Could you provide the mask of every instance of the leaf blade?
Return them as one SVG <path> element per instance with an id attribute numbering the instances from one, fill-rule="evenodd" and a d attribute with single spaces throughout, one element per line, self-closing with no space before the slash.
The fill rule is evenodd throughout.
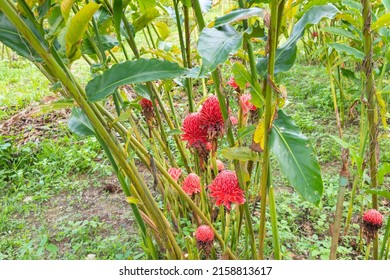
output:
<path id="1" fill-rule="evenodd" d="M 88 100 L 92 102 L 98 101 L 108 96 L 117 88 L 122 85 L 147 82 L 155 80 L 161 80 L 172 79 L 185 74 L 187 70 L 174 63 L 155 59 L 139 59 L 134 61 L 127 61 L 113 66 L 101 75 L 97 76 L 87 84 L 86 89 Z"/>
<path id="2" fill-rule="evenodd" d="M 293 121 L 291 117 L 287 115 L 280 109 L 278 112 L 278 117 L 274 122 L 270 134 L 269 144 L 271 152 L 274 154 L 280 166 L 282 172 L 286 177 L 289 182 L 300 195 L 306 200 L 316 205 L 319 204 L 323 191 L 323 183 L 321 175 L 320 167 L 313 148 L 311 146 L 308 139 L 303 135 Z"/>

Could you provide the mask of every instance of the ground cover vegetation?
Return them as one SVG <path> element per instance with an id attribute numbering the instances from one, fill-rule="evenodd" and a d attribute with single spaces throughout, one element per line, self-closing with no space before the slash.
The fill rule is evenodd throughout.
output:
<path id="1" fill-rule="evenodd" d="M 110 1 L 0 0 L 0 40 L 1 44 L 0 81 L 0 204 L 0 259 L 365 259 L 388 259 L 390 244 L 389 199 L 389 136 L 388 125 L 390 1 L 335 1 L 245 0 L 232 1 L 184 0 L 160 1 L 114 0 Z"/>

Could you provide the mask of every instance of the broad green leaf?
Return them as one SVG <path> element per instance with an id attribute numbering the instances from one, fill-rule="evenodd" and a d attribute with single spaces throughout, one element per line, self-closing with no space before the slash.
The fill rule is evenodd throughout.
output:
<path id="1" fill-rule="evenodd" d="M 107 35 L 103 35 L 102 37 L 101 35 L 101 41 L 103 46 L 103 50 L 105 51 L 107 50 L 111 50 L 114 46 L 118 46 L 120 44 L 114 36 Z M 94 48 L 92 46 L 90 40 L 86 39 L 84 39 L 82 44 L 81 49 L 82 54 L 92 55 L 96 54 L 96 52 Z M 95 42 L 97 43 L 97 41 L 95 38 Z"/>
<path id="2" fill-rule="evenodd" d="M 361 39 L 357 37 L 349 31 L 345 29 L 338 27 L 326 27 L 321 30 L 335 35 L 337 35 L 343 37 L 348 38 L 355 41 L 359 41 Z"/>
<path id="3" fill-rule="evenodd" d="M 361 61 L 363 61 L 364 57 L 364 53 L 354 48 L 344 44 L 338 43 L 329 43 L 328 46 L 336 50 L 337 52 L 341 53 L 345 53 L 348 55 L 352 56 L 358 60 Z"/>
<path id="4" fill-rule="evenodd" d="M 5 45 L 14 51 L 18 54 L 32 61 L 42 62 L 42 60 L 36 52 L 23 37 L 19 32 L 3 13 L 0 12 L 0 41 Z M 39 37 L 39 34 L 32 24 L 26 20 L 25 22 L 34 33 L 36 35 Z"/>
<path id="5" fill-rule="evenodd" d="M 227 148 L 221 151 L 223 157 L 229 160 L 250 161 L 248 160 L 255 161 L 259 161 L 259 157 L 258 153 L 252 151 L 250 148 L 246 147 L 230 147 L 232 148 Z"/>
<path id="6" fill-rule="evenodd" d="M 160 16 L 160 14 L 158 10 L 154 7 L 149 7 L 151 8 L 146 9 L 144 13 L 133 22 L 133 26 L 134 26 L 136 32 L 140 31 L 141 30 L 147 25 L 154 21 L 156 18 Z"/>
<path id="7" fill-rule="evenodd" d="M 279 163 L 282 172 L 293 187 L 304 199 L 316 205 L 319 204 L 323 191 L 323 183 L 320 168 L 316 154 L 308 139 L 300 131 L 293 121 L 291 117 L 287 115 L 281 110 L 279 110 L 277 119 L 275 119 L 270 133 L 269 144 L 270 149 Z"/>
<path id="8" fill-rule="evenodd" d="M 81 108 L 73 108 L 72 111 L 68 124 L 69 129 L 74 133 L 81 136 L 91 136 L 95 135 L 95 131 L 92 125 L 87 117 Z"/>
<path id="9" fill-rule="evenodd" d="M 389 173 L 390 173 L 390 163 L 387 163 L 387 162 L 380 166 L 380 168 L 378 170 L 378 181 L 379 185 L 383 184 L 385 175 Z"/>
<path id="10" fill-rule="evenodd" d="M 201 70 L 200 75 L 202 75 L 215 70 L 219 64 L 224 63 L 227 59 L 230 53 L 235 53 L 240 47 L 242 43 L 242 33 L 238 32 L 230 26 L 224 26 L 220 29 L 214 28 L 204 28 L 201 33 L 199 38 L 198 45 L 198 51 L 202 59 L 202 66 Z"/>
<path id="11" fill-rule="evenodd" d="M 292 44 L 287 47 L 282 49 L 277 49 L 276 52 L 276 56 L 274 74 L 275 75 L 281 72 L 285 72 L 289 70 L 293 65 L 295 61 L 296 58 L 297 48 L 296 44 Z M 265 78 L 267 76 L 268 56 L 266 58 L 262 58 L 258 60 L 256 67 L 257 71 L 260 76 Z"/>
<path id="12" fill-rule="evenodd" d="M 101 75 L 95 77 L 87 85 L 86 90 L 89 101 L 98 101 L 108 96 L 113 93 L 115 89 L 123 85 L 129 84 L 140 83 L 157 80 L 163 80 L 175 78 L 185 74 L 187 70 L 179 67 L 177 64 L 166 61 L 162 61 L 155 59 L 140 59 L 133 61 L 128 61 L 115 65 L 106 71 Z"/>
<path id="13" fill-rule="evenodd" d="M 384 190 L 377 190 L 369 189 L 371 190 L 366 190 L 365 193 L 370 194 L 375 194 L 381 196 L 385 198 L 390 199 L 390 191 Z"/>
<path id="14" fill-rule="evenodd" d="M 93 14 L 99 9 L 100 5 L 94 2 L 90 2 L 77 12 L 75 16 L 71 20 L 68 27 L 65 37 L 66 47 L 66 55 L 69 59 L 74 60 L 78 59 L 81 55 L 80 46 L 82 39 L 88 27 L 88 23 L 92 18 Z"/>
<path id="15" fill-rule="evenodd" d="M 390 13 L 386 13 L 377 19 L 372 25 L 372 29 L 378 29 L 384 27 L 389 27 L 390 25 Z"/>
<path id="16" fill-rule="evenodd" d="M 38 19 L 40 20 L 45 17 L 47 13 L 51 7 L 51 0 L 43 0 L 44 2 L 39 6 L 37 10 L 38 12 Z"/>
<path id="17" fill-rule="evenodd" d="M 123 6 L 122 0 L 114 0 L 113 9 L 113 16 L 114 26 L 117 36 L 119 42 L 121 42 L 121 34 L 120 30 L 122 14 L 122 4 Z"/>
<path id="18" fill-rule="evenodd" d="M 61 9 L 61 13 L 64 19 L 67 20 L 69 17 L 70 13 L 72 9 L 73 3 L 74 5 L 75 0 L 62 0 L 61 3 L 60 7 Z"/>
<path id="19" fill-rule="evenodd" d="M 232 11 L 229 13 L 223 16 L 219 17 L 215 20 L 214 27 L 217 27 L 225 24 L 229 24 L 233 22 L 239 21 L 250 18 L 251 17 L 264 17 L 264 10 L 260 8 L 251 8 L 247 9 L 240 9 Z"/>
<path id="20" fill-rule="evenodd" d="M 326 4 L 328 5 L 315 6 L 308 10 L 294 26 L 290 36 L 287 40 L 281 47 L 277 49 L 275 64 L 275 70 L 274 74 L 287 71 L 292 67 L 295 61 L 297 48 L 296 45 L 299 39 L 303 36 L 305 28 L 317 24 L 324 18 L 333 19 L 339 11 L 336 7 L 331 4 Z M 265 77 L 267 74 L 268 56 L 259 60 L 257 64 L 257 70 L 261 76 Z"/>

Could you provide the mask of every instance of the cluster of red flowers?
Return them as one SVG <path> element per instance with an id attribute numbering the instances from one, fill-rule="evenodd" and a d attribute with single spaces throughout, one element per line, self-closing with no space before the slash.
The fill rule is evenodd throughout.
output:
<path id="1" fill-rule="evenodd" d="M 209 187 L 211 197 L 215 198 L 216 206 L 223 205 L 229 210 L 231 209 L 231 203 L 241 204 L 245 203 L 244 191 L 240 188 L 238 180 L 235 172 L 228 170 L 224 170 L 219 173 Z"/>

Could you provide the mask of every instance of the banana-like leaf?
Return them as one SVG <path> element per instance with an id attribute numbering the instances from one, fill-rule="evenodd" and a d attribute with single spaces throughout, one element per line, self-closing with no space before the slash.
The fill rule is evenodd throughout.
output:
<path id="1" fill-rule="evenodd" d="M 273 126 L 270 133 L 269 144 L 270 149 L 279 163 L 282 172 L 295 190 L 306 200 L 316 205 L 319 204 L 323 191 L 323 183 L 320 168 L 316 154 L 308 139 L 300 131 L 293 121 L 291 117 L 287 115 L 281 110 L 279 110 L 277 119 L 273 122 Z"/>
<path id="2" fill-rule="evenodd" d="M 152 7 L 156 7 L 156 0 L 137 0 L 137 1 L 139 4 L 140 9 L 143 14 L 147 9 L 148 9 Z"/>
<path id="3" fill-rule="evenodd" d="M 357 49 L 347 45 L 339 43 L 328 43 L 328 46 L 334 49 L 338 52 L 340 53 L 344 53 L 348 55 L 352 56 L 359 61 L 363 61 L 364 57 L 365 57 L 364 53 L 358 50 Z"/>
<path id="4" fill-rule="evenodd" d="M 233 22 L 239 21 L 250 18 L 251 17 L 264 17 L 264 9 L 258 8 L 250 8 L 248 9 L 241 9 L 235 10 L 223 16 L 219 17 L 215 20 L 214 27 L 217 27 L 225 24 L 229 24 Z"/>
<path id="5" fill-rule="evenodd" d="M 385 198 L 390 199 L 390 192 L 386 190 L 377 190 L 369 189 L 371 190 L 366 190 L 365 193 L 370 194 L 375 194 L 381 196 Z"/>
<path id="6" fill-rule="evenodd" d="M 115 65 L 101 75 L 95 77 L 87 85 L 86 90 L 89 101 L 98 101 L 108 96 L 113 93 L 115 89 L 123 85 L 129 84 L 140 83 L 157 80 L 173 79 L 187 73 L 187 69 L 183 69 L 177 64 L 166 61 L 163 61 L 155 59 L 140 59 L 133 61 L 128 61 Z"/>
<path id="7" fill-rule="evenodd" d="M 296 45 L 298 41 L 303 35 L 305 29 L 309 26 L 317 24 L 324 18 L 332 19 L 340 12 L 335 6 L 331 4 L 326 4 L 328 5 L 315 6 L 306 12 L 294 26 L 290 36 L 287 40 L 281 47 L 277 49 L 275 65 L 274 74 L 287 71 L 294 65 L 297 49 Z M 259 59 L 257 65 L 257 70 L 260 76 L 267 77 L 267 68 L 269 57 Z"/>
<path id="8" fill-rule="evenodd" d="M 230 53 L 235 53 L 240 47 L 242 43 L 243 34 L 237 31 L 230 26 L 224 25 L 220 29 L 214 28 L 204 28 L 201 33 L 199 38 L 198 45 L 198 51 L 202 59 L 202 66 L 201 70 L 200 75 L 202 75 L 215 70 L 219 64 L 224 63 L 227 59 Z"/>
<path id="9" fill-rule="evenodd" d="M 66 55 L 69 59 L 74 60 L 78 59 L 81 55 L 80 47 L 82 39 L 87 28 L 88 28 L 88 24 L 94 14 L 99 8 L 101 5 L 94 2 L 90 2 L 77 12 L 75 16 L 70 20 L 67 31 L 65 36 L 66 50 Z"/>
<path id="10" fill-rule="evenodd" d="M 71 116 L 68 122 L 68 126 L 70 130 L 78 135 L 83 136 L 91 136 L 95 135 L 95 131 L 93 127 L 88 118 L 82 110 L 81 108 L 73 108 L 72 111 Z"/>
<path id="11" fill-rule="evenodd" d="M 42 62 L 42 60 L 36 52 L 22 36 L 15 27 L 8 19 L 4 14 L 0 12 L 0 41 L 5 45 L 14 51 L 18 54 L 32 61 Z M 39 33 L 29 21 L 25 20 L 26 23 L 33 32 L 39 37 Z"/>
<path id="12" fill-rule="evenodd" d="M 372 29 L 378 29 L 384 27 L 389 27 L 390 25 L 390 13 L 386 13 L 377 19 L 377 21 L 372 24 Z"/>
<path id="13" fill-rule="evenodd" d="M 158 17 L 160 16 L 160 14 L 158 10 L 154 7 L 149 7 L 151 8 L 146 9 L 144 13 L 133 22 L 133 25 L 135 29 L 135 32 L 137 32 L 141 30 L 147 25 L 151 23 L 153 21 Z"/>
<path id="14" fill-rule="evenodd" d="M 75 0 L 62 0 L 61 3 L 60 7 L 61 9 L 61 13 L 64 19 L 67 20 L 69 17 L 70 13 L 72 9 L 72 5 L 74 4 Z"/>

